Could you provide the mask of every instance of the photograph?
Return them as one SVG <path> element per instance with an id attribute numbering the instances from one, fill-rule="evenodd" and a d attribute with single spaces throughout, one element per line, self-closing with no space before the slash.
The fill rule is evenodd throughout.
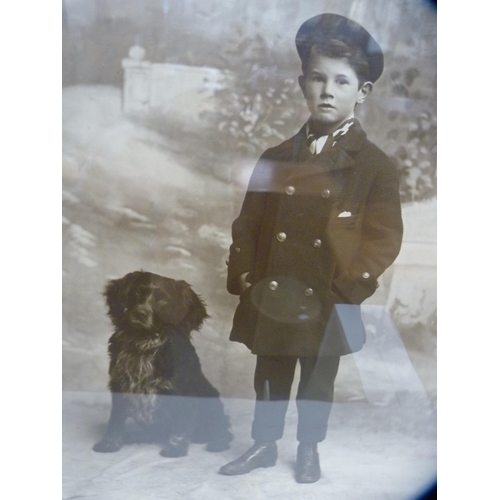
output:
<path id="1" fill-rule="evenodd" d="M 62 0 L 62 500 L 259 499 L 419 500 L 436 498 L 437 484 L 437 4 L 424 0 Z"/>

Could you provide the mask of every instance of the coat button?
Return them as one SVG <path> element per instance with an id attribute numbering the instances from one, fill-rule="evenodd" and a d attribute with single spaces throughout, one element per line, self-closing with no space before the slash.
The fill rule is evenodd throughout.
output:
<path id="1" fill-rule="evenodd" d="M 293 195 L 295 192 L 295 187 L 291 185 L 289 186 L 287 186 L 285 190 L 287 195 Z"/>
<path id="2" fill-rule="evenodd" d="M 305 291 L 305 296 L 309 296 L 308 297 L 313 295 L 313 289 L 311 288 L 307 288 Z"/>
<path id="3" fill-rule="evenodd" d="M 366 279 L 370 278 L 370 273 L 367 272 L 363 272 L 362 275 L 362 277 Z"/>
<path id="4" fill-rule="evenodd" d="M 322 244 L 322 241 L 319 239 L 315 239 L 313 243 L 314 248 L 320 248 Z"/>
<path id="5" fill-rule="evenodd" d="M 278 241 L 282 242 L 286 240 L 286 233 L 282 232 L 278 233 L 276 237 Z"/>
<path id="6" fill-rule="evenodd" d="M 329 197 L 331 193 L 329 189 L 326 189 L 322 191 L 321 196 L 325 199 L 329 198 Z"/>
<path id="7" fill-rule="evenodd" d="M 273 291 L 277 289 L 278 287 L 278 283 L 275 281 L 270 281 L 268 285 L 269 289 Z"/>
<path id="8" fill-rule="evenodd" d="M 236 247 L 235 250 L 236 253 L 240 253 L 241 251 L 242 250 L 238 247 Z"/>

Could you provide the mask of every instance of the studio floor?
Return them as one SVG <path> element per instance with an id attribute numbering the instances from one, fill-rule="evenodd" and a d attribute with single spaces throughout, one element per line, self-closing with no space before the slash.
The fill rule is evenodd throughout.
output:
<path id="1" fill-rule="evenodd" d="M 103 454 L 92 451 L 92 445 L 102 436 L 109 413 L 109 395 L 104 393 L 83 393 L 65 392 L 63 396 L 63 499 L 127 500 L 172 499 L 218 499 L 288 499 L 292 498 L 358 500 L 398 500 L 418 498 L 435 479 L 436 467 L 435 406 L 404 406 L 394 404 L 379 406 L 368 403 L 336 403 L 330 418 L 330 430 L 326 440 L 319 447 L 323 477 L 315 484 L 297 484 L 294 479 L 296 411 L 294 404 L 290 405 L 284 438 L 279 442 L 279 457 L 275 468 L 257 469 L 244 476 L 225 477 L 217 473 L 220 466 L 240 455 L 252 443 L 249 434 L 253 409 L 253 401 L 233 399 L 224 401 L 227 413 L 230 417 L 235 438 L 228 450 L 218 453 L 207 452 L 201 444 L 191 444 L 188 456 L 174 459 L 159 456 L 160 444 L 145 443 L 126 445 L 116 453 Z"/>

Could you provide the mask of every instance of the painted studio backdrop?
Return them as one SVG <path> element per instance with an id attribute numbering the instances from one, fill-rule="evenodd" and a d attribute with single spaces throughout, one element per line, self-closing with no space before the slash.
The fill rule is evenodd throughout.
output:
<path id="1" fill-rule="evenodd" d="M 262 151 L 296 134 L 309 115 L 296 79 L 301 72 L 293 38 L 301 22 L 318 13 L 331 12 L 347 16 L 365 26 L 384 50 L 385 70 L 369 99 L 356 113 L 370 139 L 394 160 L 400 169 L 405 233 L 400 256 L 379 280 L 380 288 L 361 306 L 368 337 L 366 346 L 358 354 L 342 357 L 331 419 L 331 461 L 323 465 L 325 479 L 311 487 L 322 499 L 339 492 L 338 498 L 414 498 L 435 476 L 436 326 L 436 14 L 430 3 L 417 0 L 310 0 L 306 2 L 275 0 L 63 0 L 63 92 L 63 179 L 63 498 L 80 495 L 96 498 L 177 498 L 164 484 L 185 474 L 189 492 L 179 482 L 178 498 L 252 498 L 290 498 L 298 487 L 285 472 L 271 472 L 265 486 L 252 475 L 237 483 L 216 474 L 218 467 L 247 447 L 252 414 L 254 358 L 243 345 L 229 342 L 228 338 L 238 298 L 226 292 L 226 275 L 231 223 L 238 215 L 251 171 Z M 155 447 L 129 447 L 115 454 L 94 454 L 91 447 L 99 438 L 109 415 L 107 342 L 112 330 L 102 294 L 106 281 L 140 269 L 188 282 L 205 299 L 210 317 L 193 339 L 205 373 L 224 398 L 235 436 L 231 451 L 217 455 L 195 450 L 176 464 L 174 478 L 171 463 L 159 456 Z M 392 458 L 379 471 L 385 453 Z M 335 435 L 337 420 L 345 427 Z"/>

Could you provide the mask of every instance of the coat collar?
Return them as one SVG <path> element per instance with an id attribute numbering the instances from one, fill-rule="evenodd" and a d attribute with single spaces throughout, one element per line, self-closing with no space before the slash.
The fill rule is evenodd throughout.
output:
<path id="1" fill-rule="evenodd" d="M 291 140 L 291 160 L 299 166 L 292 175 L 294 177 L 299 177 L 323 173 L 352 167 L 355 163 L 354 157 L 361 148 L 366 139 L 366 134 L 363 130 L 358 120 L 355 119 L 353 125 L 347 134 L 339 139 L 336 145 L 316 155 L 311 154 L 306 143 L 306 123 L 300 130 Z"/>

